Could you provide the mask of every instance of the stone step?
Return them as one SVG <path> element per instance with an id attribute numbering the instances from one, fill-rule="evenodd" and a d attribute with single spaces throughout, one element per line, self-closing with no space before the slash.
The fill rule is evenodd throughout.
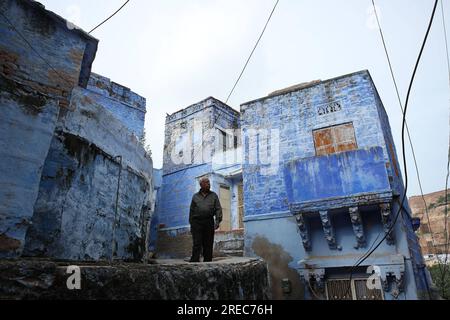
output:
<path id="1" fill-rule="evenodd" d="M 242 257 L 243 255 L 243 250 L 221 250 L 220 252 L 226 255 L 233 256 L 237 256 Z"/>

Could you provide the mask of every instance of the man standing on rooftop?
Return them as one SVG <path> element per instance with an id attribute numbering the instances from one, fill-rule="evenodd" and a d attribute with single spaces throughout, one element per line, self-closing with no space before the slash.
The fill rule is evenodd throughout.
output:
<path id="1" fill-rule="evenodd" d="M 216 193 L 210 190 L 210 182 L 208 178 L 202 178 L 200 181 L 200 191 L 193 196 L 190 208 L 189 218 L 189 222 L 191 226 L 191 232 L 193 239 L 193 247 L 190 262 L 199 262 L 201 252 L 203 255 L 203 262 L 212 262 L 213 250 L 214 234 L 215 230 L 219 228 L 220 223 L 222 220 L 222 210 L 219 199 Z"/>

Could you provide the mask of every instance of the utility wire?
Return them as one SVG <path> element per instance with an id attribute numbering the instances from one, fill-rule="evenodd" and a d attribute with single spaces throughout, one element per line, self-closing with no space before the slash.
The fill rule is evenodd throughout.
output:
<path id="1" fill-rule="evenodd" d="M 392 231 L 395 225 L 401 211 L 402 211 L 403 207 L 402 205 L 406 197 L 408 185 L 408 179 L 405 152 L 405 145 L 404 140 L 405 132 L 406 116 L 409 99 L 413 84 L 414 80 L 420 61 L 434 18 L 438 0 L 436 0 L 433 9 L 432 13 L 426 33 L 419 53 L 410 82 L 407 94 L 405 106 L 403 114 L 402 129 L 402 153 L 404 165 L 405 173 L 405 180 L 404 193 L 400 202 L 400 206 L 393 223 L 388 231 L 378 244 L 371 250 L 368 253 L 356 266 L 358 266 L 368 258 L 381 244 Z"/>
<path id="2" fill-rule="evenodd" d="M 88 33 L 90 34 L 98 28 L 109 20 L 113 17 L 127 5 L 130 1 L 131 0 L 127 0 L 124 4 L 111 15 L 95 27 L 90 31 Z"/>
<path id="3" fill-rule="evenodd" d="M 374 0 L 372 0 L 372 3 L 378 26 L 384 49 L 389 67 L 391 76 L 392 78 L 400 108 L 403 114 L 403 106 L 401 100 L 397 83 L 394 74 L 393 69 L 385 40 L 381 25 L 379 19 L 379 17 Z M 410 145 L 413 157 L 415 167 L 418 181 L 418 184 L 420 189 L 421 195 L 425 208 L 426 215 L 432 238 L 433 246 L 435 242 L 433 234 L 431 230 L 431 226 L 430 222 L 428 209 L 426 201 L 424 195 L 420 177 L 417 161 L 414 148 L 410 134 L 409 127 L 405 119 L 405 124 Z"/>
<path id="4" fill-rule="evenodd" d="M 241 72 L 230 93 L 225 103 L 225 105 L 228 101 L 233 92 L 241 77 L 245 70 L 245 69 L 249 62 L 265 31 L 278 4 L 279 0 L 277 0 L 271 12 L 261 33 L 250 55 L 247 60 L 245 65 Z M 201 140 L 206 141 L 210 138 L 211 138 L 214 132 L 214 127 L 218 120 L 220 116 L 221 115 L 217 115 L 214 120 L 211 127 L 211 134 L 210 134 L 204 139 Z M 176 183 L 174 183 L 169 191 L 172 191 L 173 186 L 177 186 L 181 179 L 184 175 L 188 167 L 187 167 L 185 168 L 184 168 L 179 179 L 177 179 Z M 200 147 L 194 155 L 192 160 L 194 160 L 202 150 Z"/>
<path id="5" fill-rule="evenodd" d="M 352 278 L 354 269 L 359 266 L 372 255 L 392 231 L 394 228 L 400 214 L 403 209 L 403 204 L 406 197 L 408 185 L 408 181 L 407 166 L 405 154 L 405 143 L 404 139 L 405 135 L 405 129 L 407 108 L 409 103 L 409 99 L 415 77 L 422 55 L 434 18 L 438 0 L 436 0 L 434 4 L 433 9 L 428 26 L 417 60 L 413 71 L 407 93 L 405 105 L 403 113 L 402 128 L 402 151 L 403 161 L 405 173 L 405 181 L 404 192 L 401 200 L 399 204 L 399 208 L 394 220 L 388 231 L 386 232 L 384 236 L 375 247 L 364 254 L 352 267 L 350 273 L 350 280 L 349 287 L 347 291 L 348 292 L 350 288 Z"/>
<path id="6" fill-rule="evenodd" d="M 278 4 L 279 0 L 277 0 L 270 14 L 269 18 L 268 18 L 264 27 L 259 37 L 244 66 L 232 89 L 231 90 L 225 102 L 227 104 L 236 87 L 242 76 L 251 58 L 259 43 L 261 39 L 264 34 L 268 24 L 269 23 L 274 12 Z"/>
<path id="7" fill-rule="evenodd" d="M 437 253 L 436 243 L 434 238 L 434 234 L 432 230 L 431 225 L 427 203 L 425 199 L 422 186 L 416 157 L 414 148 L 410 134 L 409 127 L 405 119 L 405 124 L 408 138 L 413 158 L 420 191 L 422 200 L 424 204 L 425 210 L 425 216 L 426 216 L 432 240 L 433 249 L 435 254 Z M 403 106 L 401 100 L 397 83 L 395 78 L 393 69 L 389 55 L 386 43 L 384 36 L 376 7 L 374 0 L 372 0 L 372 4 L 377 23 L 385 53 L 389 67 L 391 76 L 395 89 L 400 109 L 403 115 Z M 440 263 L 439 265 L 440 270 L 442 274 L 442 267 Z"/>
<path id="8" fill-rule="evenodd" d="M 446 240 L 444 249 L 445 251 L 444 271 L 441 275 L 441 283 L 444 283 L 446 273 L 448 269 L 448 264 L 447 266 L 448 258 L 448 249 L 449 245 L 448 228 L 448 184 L 450 173 L 450 133 L 449 136 L 448 158 L 447 167 L 447 171 L 445 187 L 445 218 L 444 235 Z M 444 10 L 443 1 L 441 1 L 441 8 L 443 27 L 446 52 L 447 69 L 448 73 L 449 87 L 450 89 L 450 62 L 448 45 L 446 27 Z M 440 261 L 439 256 L 437 261 Z"/>

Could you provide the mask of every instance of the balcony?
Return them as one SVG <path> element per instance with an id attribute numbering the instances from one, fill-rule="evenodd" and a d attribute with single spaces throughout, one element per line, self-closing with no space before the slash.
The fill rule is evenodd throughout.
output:
<path id="1" fill-rule="evenodd" d="M 366 149 L 360 149 L 333 154 L 293 160 L 285 164 L 284 171 L 284 176 L 290 208 L 292 212 L 314 212 L 333 209 L 390 202 L 392 198 L 392 191 L 389 181 L 382 147 L 373 147 Z"/>
<path id="2" fill-rule="evenodd" d="M 305 251 L 312 251 L 311 229 L 308 223 L 308 215 L 319 215 L 322 225 L 324 235 L 330 250 L 343 250 L 342 245 L 338 243 L 332 216 L 332 212 L 337 213 L 335 209 L 345 209 L 349 215 L 356 240 L 354 245 L 355 249 L 366 247 L 366 237 L 362 217 L 360 213 L 360 207 L 370 205 L 379 205 L 381 220 L 386 237 L 386 242 L 390 245 L 395 243 L 392 227 L 393 220 L 391 213 L 392 191 L 389 180 L 382 148 L 377 146 L 367 149 L 361 149 L 326 155 L 294 160 L 284 165 L 284 176 L 290 210 L 296 219 Z"/>

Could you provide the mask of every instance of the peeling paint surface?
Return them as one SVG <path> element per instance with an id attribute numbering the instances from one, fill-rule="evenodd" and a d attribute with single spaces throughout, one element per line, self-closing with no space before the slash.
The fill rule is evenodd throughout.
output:
<path id="1" fill-rule="evenodd" d="M 279 300 L 285 299 L 292 300 L 304 299 L 303 284 L 297 271 L 288 265 L 293 262 L 293 257 L 289 255 L 289 253 L 285 251 L 281 245 L 270 243 L 270 241 L 263 236 L 257 236 L 252 243 L 252 249 L 256 254 L 267 262 L 270 274 L 272 293 L 272 298 Z M 281 284 L 283 279 L 288 279 L 291 283 L 291 292 L 284 292 Z"/>
<path id="2" fill-rule="evenodd" d="M 145 109 L 145 98 L 138 96 L 129 89 L 113 83 L 109 79 L 96 75 L 91 76 L 105 83 L 106 92 L 86 89 L 98 41 L 79 29 L 67 29 L 67 21 L 46 9 L 38 2 L 22 0 L 8 0 L 0 2 L 0 10 L 14 19 L 15 27 L 33 46 L 33 51 L 4 19 L 0 19 L 0 136 L 1 158 L 0 167 L 0 258 L 16 258 L 22 255 L 74 260 L 99 260 L 106 259 L 139 260 L 143 258 L 148 242 L 148 231 L 153 207 L 152 161 L 140 144 L 136 135 L 142 132 Z M 133 121 L 119 116 L 129 108 L 126 104 L 139 113 Z"/>
<path id="3" fill-rule="evenodd" d="M 71 109 L 60 115 L 57 127 L 44 168 L 32 226 L 27 234 L 25 255 L 29 256 L 48 257 L 72 260 L 105 260 L 116 259 L 137 261 L 142 259 L 146 251 L 153 198 L 152 163 L 134 135 L 112 113 L 102 106 L 88 90 L 76 88 L 72 96 Z"/>
<path id="4" fill-rule="evenodd" d="M 42 170 L 50 145 L 60 109 L 68 106 L 72 87 L 83 83 L 80 74 L 90 70 L 93 56 L 84 55 L 85 50 L 94 48 L 98 45 L 96 40 L 77 31 L 73 32 L 62 26 L 64 20 L 56 15 L 43 10 L 37 2 L 18 0 L 0 1 L 0 9 L 5 15 L 14 17 L 15 27 L 33 46 L 45 60 L 54 62 L 52 69 L 30 49 L 4 19 L 0 19 L 0 137 L 0 155 L 2 159 L 0 163 L 0 257 L 13 258 L 21 255 L 27 230 L 31 222 L 34 204 L 37 198 Z"/>

